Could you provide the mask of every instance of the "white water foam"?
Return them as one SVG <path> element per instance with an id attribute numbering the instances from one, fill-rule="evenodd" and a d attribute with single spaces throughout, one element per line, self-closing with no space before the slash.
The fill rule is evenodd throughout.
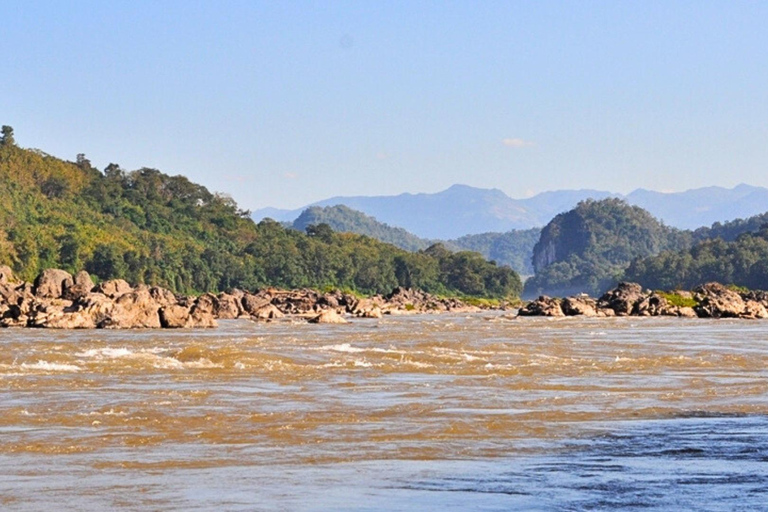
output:
<path id="1" fill-rule="evenodd" d="M 349 343 L 342 343 L 344 344 L 331 345 L 327 345 L 319 348 L 322 350 L 347 353 L 356 353 L 365 352 L 366 349 L 351 346 Z"/>
<path id="2" fill-rule="evenodd" d="M 50 362 L 42 360 L 39 360 L 35 363 L 22 363 L 19 367 L 25 370 L 38 370 L 51 371 L 74 372 L 82 371 L 82 368 L 76 365 Z"/>

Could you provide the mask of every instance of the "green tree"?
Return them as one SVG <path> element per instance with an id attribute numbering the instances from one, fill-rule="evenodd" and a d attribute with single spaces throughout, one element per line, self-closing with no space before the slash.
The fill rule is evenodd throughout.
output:
<path id="1" fill-rule="evenodd" d="M 1 131 L 0 141 L 0 145 L 9 146 L 14 146 L 15 142 L 13 128 L 7 125 L 3 125 Z"/>

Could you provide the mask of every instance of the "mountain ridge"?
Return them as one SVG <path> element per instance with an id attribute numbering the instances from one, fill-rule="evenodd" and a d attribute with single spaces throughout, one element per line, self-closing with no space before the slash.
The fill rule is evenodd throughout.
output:
<path id="1" fill-rule="evenodd" d="M 598 200 L 612 197 L 626 200 L 629 204 L 642 207 L 667 225 L 681 229 L 690 229 L 752 216 L 765 211 L 768 204 L 768 188 L 742 184 L 729 188 L 714 186 L 695 188 L 680 192 L 661 192 L 638 188 L 626 195 L 595 189 L 572 189 L 547 191 L 528 198 L 514 199 L 498 189 L 484 189 L 456 183 L 445 190 L 435 193 L 407 193 L 385 196 L 337 196 L 312 203 L 301 208 L 293 210 L 266 208 L 254 211 L 252 215 L 255 221 L 268 217 L 280 221 L 293 221 L 310 206 L 334 206 L 340 204 L 362 212 L 394 227 L 401 227 L 420 237 L 430 239 L 455 239 L 467 235 L 542 227 L 558 214 L 567 211 L 586 199 Z"/>

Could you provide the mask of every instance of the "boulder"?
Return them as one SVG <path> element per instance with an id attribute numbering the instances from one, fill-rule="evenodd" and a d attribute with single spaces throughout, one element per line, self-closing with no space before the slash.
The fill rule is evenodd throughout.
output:
<path id="1" fill-rule="evenodd" d="M 217 303 L 214 312 L 214 317 L 221 319 L 235 319 L 243 314 L 243 309 L 239 298 L 234 295 L 224 293 L 220 293 L 217 297 Z"/>
<path id="2" fill-rule="evenodd" d="M 634 307 L 634 314 L 640 316 L 679 316 L 679 308 L 670 304 L 666 298 L 654 292 L 649 295 L 641 299 Z"/>
<path id="3" fill-rule="evenodd" d="M 741 318 L 754 319 L 763 319 L 768 318 L 768 312 L 762 303 L 755 301 L 746 299 L 744 309 L 741 315 Z"/>
<path id="4" fill-rule="evenodd" d="M 58 269 L 45 269 L 36 279 L 34 285 L 34 295 L 40 298 L 61 298 L 65 289 L 71 287 L 74 283 L 72 275 L 64 270 Z"/>
<path id="5" fill-rule="evenodd" d="M 31 284 L 25 282 L 16 286 L 8 285 L 4 286 L 0 285 L 0 294 L 3 298 L 0 310 L 0 326 L 5 327 L 23 327 L 27 325 L 28 317 L 29 313 L 33 310 L 39 299 L 33 295 L 33 288 Z"/>
<path id="6" fill-rule="evenodd" d="M 108 297 L 115 299 L 125 294 L 133 291 L 133 289 L 129 283 L 122 279 L 114 279 L 105 281 L 96 286 L 95 292 L 104 294 Z"/>
<path id="7" fill-rule="evenodd" d="M 164 328 L 210 328 L 218 326 L 213 314 L 214 305 L 210 294 L 205 294 L 194 301 L 191 306 L 187 306 L 180 304 L 173 304 L 164 306 L 159 308 L 158 314 L 160 325 Z"/>
<path id="8" fill-rule="evenodd" d="M 124 293 L 114 300 L 114 308 L 108 318 L 105 319 L 97 326 L 103 328 L 119 329 L 128 328 L 161 328 L 159 313 L 160 306 L 154 301 L 147 288 L 140 288 L 135 291 Z"/>
<path id="9" fill-rule="evenodd" d="M 197 298 L 191 308 L 186 327 L 193 328 L 210 328 L 217 327 L 217 323 L 214 314 L 216 307 L 217 300 L 215 296 L 209 293 L 206 293 Z"/>
<path id="10" fill-rule="evenodd" d="M 380 315 L 381 313 L 381 307 L 378 301 L 369 298 L 365 298 L 356 301 L 353 305 L 346 308 L 348 312 L 358 317 L 367 318 L 376 309 Z"/>
<path id="11" fill-rule="evenodd" d="M 370 318 L 377 319 L 383 317 L 382 311 L 377 305 L 372 308 L 361 312 L 357 316 L 361 318 Z"/>
<path id="12" fill-rule="evenodd" d="M 741 294 L 742 298 L 746 301 L 753 301 L 757 302 L 761 304 L 766 308 L 768 308 L 768 291 L 754 290 Z"/>
<path id="13" fill-rule="evenodd" d="M 174 304 L 161 307 L 159 310 L 159 318 L 162 328 L 186 328 L 190 313 L 189 308 L 178 304 Z"/>
<path id="14" fill-rule="evenodd" d="M 94 284 L 88 272 L 81 270 L 73 278 L 73 284 L 65 289 L 63 293 L 63 298 L 74 301 L 84 297 L 93 290 Z"/>
<path id="15" fill-rule="evenodd" d="M 19 305 L 23 300 L 31 300 L 34 296 L 32 286 L 28 283 L 23 283 L 19 285 L 15 285 L 11 283 L 4 285 L 0 285 L 0 302 Z"/>
<path id="16" fill-rule="evenodd" d="M 160 287 L 154 286 L 149 288 L 150 295 L 157 304 L 161 307 L 163 307 L 177 304 L 177 299 L 175 295 L 170 290 Z"/>
<path id="17" fill-rule="evenodd" d="M 97 327 L 97 316 L 91 311 L 82 308 L 72 302 L 61 299 L 53 299 L 44 304 L 39 304 L 37 308 L 29 314 L 28 327 L 38 327 L 58 329 L 91 329 Z"/>
<path id="18" fill-rule="evenodd" d="M 318 302 L 321 296 L 318 292 L 310 289 L 300 289 L 298 290 L 285 291 L 275 290 L 269 290 L 271 297 L 271 302 L 282 312 L 286 314 L 303 314 L 320 310 L 322 307 Z"/>
<path id="19" fill-rule="evenodd" d="M 7 285 L 18 282 L 17 281 L 10 267 L 6 265 L 0 265 L 0 285 Z"/>
<path id="20" fill-rule="evenodd" d="M 252 316 L 262 308 L 270 303 L 270 298 L 249 293 L 245 293 L 240 300 L 243 312 Z"/>
<path id="21" fill-rule="evenodd" d="M 545 296 L 540 296 L 539 298 L 524 305 L 518 312 L 518 316 L 537 316 L 560 317 L 565 316 L 561 306 L 561 301 L 558 299 Z"/>
<path id="22" fill-rule="evenodd" d="M 737 292 L 733 291 L 718 283 L 708 283 L 694 289 L 694 295 L 699 304 L 694 309 L 699 317 L 710 318 L 739 318 L 744 314 L 746 305 L 743 299 Z"/>
<path id="23" fill-rule="evenodd" d="M 582 294 L 574 297 L 568 297 L 562 300 L 561 305 L 561 309 L 566 316 L 581 316 L 594 317 L 598 314 L 595 300 L 586 295 Z"/>
<path id="24" fill-rule="evenodd" d="M 334 310 L 332 309 L 328 309 L 320 312 L 320 314 L 316 316 L 309 319 L 309 323 L 326 324 L 345 324 L 349 322 L 346 319 Z"/>
<path id="25" fill-rule="evenodd" d="M 285 316 L 275 305 L 271 304 L 267 304 L 251 313 L 251 319 L 256 320 L 270 320 L 282 318 Z"/>
<path id="26" fill-rule="evenodd" d="M 335 309 L 340 306 L 340 301 L 338 297 L 330 293 L 328 293 L 318 297 L 316 304 L 321 308 L 324 309 L 328 308 Z"/>
<path id="27" fill-rule="evenodd" d="M 598 300 L 597 305 L 599 309 L 609 309 L 613 310 L 616 316 L 626 316 L 634 314 L 635 307 L 645 296 L 642 288 L 639 284 L 622 282 L 615 288 L 607 292 Z"/>
<path id="28" fill-rule="evenodd" d="M 81 270 L 75 274 L 73 280 L 75 285 L 79 285 L 85 287 L 90 287 L 89 291 L 94 287 L 94 283 L 89 273 L 85 270 Z"/>

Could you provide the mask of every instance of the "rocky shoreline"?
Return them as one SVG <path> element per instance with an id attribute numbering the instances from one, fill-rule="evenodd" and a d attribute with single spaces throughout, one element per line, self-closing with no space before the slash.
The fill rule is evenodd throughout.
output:
<path id="1" fill-rule="evenodd" d="M 18 327 L 76 329 L 106 328 L 111 329 L 142 328 L 211 328 L 217 326 L 217 320 L 243 318 L 258 321 L 272 321 L 280 319 L 299 319 L 312 323 L 348 323 L 347 317 L 366 318 L 380 318 L 384 315 L 451 312 L 474 312 L 480 310 L 457 299 L 437 297 L 417 290 L 398 288 L 388 295 L 363 298 L 338 291 L 323 293 L 312 289 L 288 290 L 269 288 L 253 292 L 238 290 L 216 294 L 207 293 L 199 296 L 181 296 L 161 287 L 142 285 L 133 286 L 121 279 L 110 280 L 95 284 L 87 272 L 81 271 L 74 275 L 59 269 L 46 269 L 31 283 L 17 280 L 8 266 L 0 266 L 0 327 Z"/>
<path id="2" fill-rule="evenodd" d="M 665 316 L 699 318 L 728 318 L 759 319 L 768 318 L 768 292 L 756 291 L 742 292 L 734 290 L 717 283 L 708 283 L 698 287 L 691 291 L 680 291 L 664 292 L 645 290 L 637 283 L 620 283 L 617 287 L 606 292 L 598 300 L 583 294 L 564 298 L 555 298 L 543 296 L 524 305 L 518 312 L 518 316 L 536 316 L 557 317 L 574 316 L 597 317 L 632 316 L 648 317 L 653 316 Z"/>

